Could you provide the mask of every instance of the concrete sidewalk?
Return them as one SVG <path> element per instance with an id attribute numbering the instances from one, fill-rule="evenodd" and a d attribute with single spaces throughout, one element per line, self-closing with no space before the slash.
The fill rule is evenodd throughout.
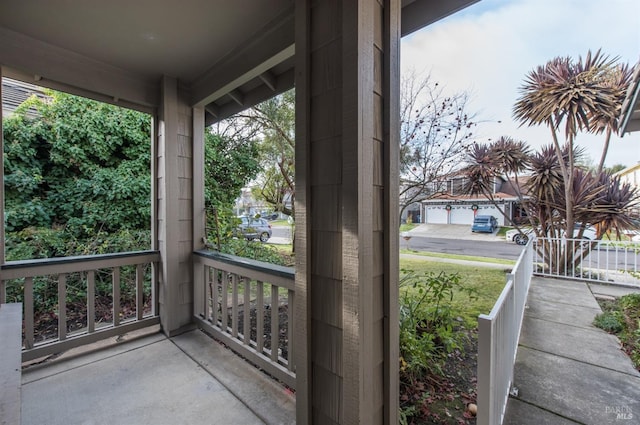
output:
<path id="1" fill-rule="evenodd" d="M 593 318 L 602 311 L 587 283 L 534 277 L 530 288 L 514 372 L 514 384 L 519 394 L 509 399 L 504 424 L 522 425 L 559 424 L 640 424 L 640 373 L 634 369 L 629 358 L 621 351 L 618 339 L 592 325 Z"/>

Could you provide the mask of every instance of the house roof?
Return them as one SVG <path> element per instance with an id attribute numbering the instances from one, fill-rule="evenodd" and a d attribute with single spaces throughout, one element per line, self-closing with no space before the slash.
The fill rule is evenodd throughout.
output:
<path id="1" fill-rule="evenodd" d="M 207 123 L 212 123 L 293 87 L 294 82 L 295 26 L 294 0 L 184 0 L 180 1 L 156 0 L 116 1 L 92 0 L 75 1 L 61 0 L 30 0 L 17 2 L 0 2 L 0 59 L 4 75 L 24 81 L 150 112 L 159 106 L 160 81 L 163 76 L 175 77 L 190 96 L 190 104 L 205 107 Z M 409 34 L 479 0 L 402 0 L 401 35 Z"/>
<path id="2" fill-rule="evenodd" d="M 629 87 L 627 91 L 627 94 L 622 106 L 621 113 L 622 121 L 620 129 L 620 134 L 622 135 L 628 132 L 640 131 L 640 62 L 635 66 L 635 70 Z"/>
<path id="3" fill-rule="evenodd" d="M 2 110 L 3 116 L 11 114 L 24 102 L 31 96 L 36 96 L 42 99 L 48 98 L 47 96 L 39 86 L 6 78 L 2 82 Z M 33 108 L 29 108 L 26 112 L 27 117 L 34 117 L 39 113 Z"/>
<path id="4" fill-rule="evenodd" d="M 614 176 L 623 176 L 634 172 L 640 170 L 640 163 L 637 163 L 637 164 L 627 167 L 626 168 L 615 173 Z"/>
<path id="5" fill-rule="evenodd" d="M 454 195 L 440 194 L 430 199 L 421 201 L 424 204 L 440 204 L 447 201 L 480 202 L 490 202 L 490 200 L 487 196 L 478 194 L 479 195 Z M 498 192 L 493 195 L 494 200 L 501 201 L 516 201 L 519 199 L 515 196 L 507 193 L 502 192 Z"/>

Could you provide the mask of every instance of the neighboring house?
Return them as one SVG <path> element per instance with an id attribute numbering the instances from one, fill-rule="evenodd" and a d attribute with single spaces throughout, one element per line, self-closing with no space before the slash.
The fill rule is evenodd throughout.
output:
<path id="1" fill-rule="evenodd" d="M 465 193 L 466 178 L 458 176 L 441 183 L 441 193 L 428 200 L 422 201 L 420 214 L 421 222 L 431 224 L 458 224 L 471 225 L 476 214 L 495 216 L 499 225 L 508 225 L 510 220 L 517 222 L 523 220 L 525 215 L 520 205 L 519 199 L 512 183 L 505 179 L 496 179 L 493 188 L 493 198 L 496 202 L 497 206 L 485 195 L 469 195 Z M 528 179 L 520 176 L 520 187 Z M 507 218 L 502 214 L 501 209 L 506 214 Z"/>
<path id="2" fill-rule="evenodd" d="M 242 188 L 240 196 L 235 201 L 235 212 L 237 216 L 244 215 L 248 215 L 253 216 L 257 214 L 263 214 L 264 211 L 273 211 L 274 207 L 263 200 L 256 200 L 253 195 L 251 188 L 246 187 Z M 290 209 L 292 208 L 292 198 L 290 193 L 286 193 L 284 196 L 284 207 Z M 282 217 L 282 212 L 278 214 Z"/>
<path id="3" fill-rule="evenodd" d="M 628 183 L 633 186 L 640 190 L 640 161 L 637 164 L 626 168 L 614 174 L 614 176 L 620 177 L 621 183 Z"/>
<path id="4" fill-rule="evenodd" d="M 466 178 L 457 173 L 452 173 L 438 180 L 428 183 L 423 189 L 416 187 L 405 191 L 401 183 L 401 192 L 404 192 L 404 196 L 401 196 L 400 203 L 402 206 L 408 198 L 416 200 L 406 207 L 401 216 L 402 222 L 407 222 L 408 217 L 411 217 L 411 222 L 416 223 L 421 223 L 426 222 L 425 219 L 423 203 L 431 200 L 438 199 L 445 195 L 457 196 L 465 193 Z"/>
<path id="5" fill-rule="evenodd" d="M 614 174 L 614 176 L 620 177 L 621 183 L 627 183 L 636 188 L 637 191 L 640 191 L 640 161 L 636 165 L 628 167 Z M 637 218 L 640 218 L 640 208 L 636 203 L 635 207 L 630 209 L 629 214 L 630 215 Z"/>
<path id="6" fill-rule="evenodd" d="M 42 87 L 8 78 L 2 78 L 2 116 L 7 117 L 13 114 L 17 108 L 31 96 L 36 96 L 42 99 L 48 98 Z M 27 117 L 33 118 L 37 116 L 39 112 L 34 108 L 29 108 L 26 113 Z"/>

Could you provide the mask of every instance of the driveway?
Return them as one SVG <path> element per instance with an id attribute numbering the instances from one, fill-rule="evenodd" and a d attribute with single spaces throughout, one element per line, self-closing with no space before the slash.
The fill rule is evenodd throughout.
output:
<path id="1" fill-rule="evenodd" d="M 417 227 L 409 232 L 402 233 L 411 236 L 417 236 L 434 238 L 449 239 L 471 240 L 490 241 L 505 241 L 504 237 L 498 237 L 495 232 L 491 234 L 487 233 L 477 233 L 471 231 L 471 225 L 434 224 L 421 224 Z"/>

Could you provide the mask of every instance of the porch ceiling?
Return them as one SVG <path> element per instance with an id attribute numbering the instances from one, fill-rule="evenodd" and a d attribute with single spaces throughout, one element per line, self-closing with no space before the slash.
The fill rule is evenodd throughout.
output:
<path id="1" fill-rule="evenodd" d="M 151 0 L 124 1 L 82 0 L 30 0 L 19 2 L 0 2 L 0 61 L 7 76 L 143 110 L 151 111 L 158 105 L 160 80 L 163 75 L 175 77 L 190 95 L 192 105 L 206 106 L 208 123 L 218 120 L 292 87 L 294 82 L 294 0 L 184 0 L 180 2 Z M 405 35 L 478 1 L 474 0 L 402 0 L 402 31 Z"/>

